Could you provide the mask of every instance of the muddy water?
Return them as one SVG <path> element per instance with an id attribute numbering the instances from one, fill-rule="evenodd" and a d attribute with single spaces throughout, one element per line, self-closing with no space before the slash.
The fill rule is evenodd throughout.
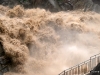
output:
<path id="1" fill-rule="evenodd" d="M 11 60 L 11 64 L 9 65 L 10 69 L 10 72 L 8 72 L 4 75 L 56 75 L 60 73 L 62 71 L 68 68 L 88 59 L 92 55 L 99 53 L 100 45 L 100 15 L 96 13 L 92 12 L 84 12 L 86 13 L 79 11 L 72 11 L 64 12 L 52 13 L 43 9 L 38 9 L 40 8 L 34 9 L 25 9 L 19 6 L 17 6 L 12 9 L 11 9 L 7 7 L 0 6 L 0 40 L 3 44 L 3 46 L 5 50 L 6 56 L 10 58 Z"/>

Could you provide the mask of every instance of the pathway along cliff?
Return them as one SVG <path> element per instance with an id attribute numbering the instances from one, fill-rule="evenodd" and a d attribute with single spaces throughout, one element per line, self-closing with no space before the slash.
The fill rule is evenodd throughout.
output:
<path id="1" fill-rule="evenodd" d="M 19 6 L 17 6 L 11 9 L 7 7 L 1 6 L 0 7 L 0 42 L 2 42 L 5 52 L 6 57 L 10 58 L 11 62 L 9 66 L 11 70 L 3 75 L 56 75 L 60 73 L 62 71 L 68 68 L 81 62 L 86 60 L 91 56 L 100 52 L 100 14 L 94 12 L 90 12 L 74 11 L 62 12 L 52 13 L 43 9 L 38 9 L 40 8 L 34 9 L 25 9 Z"/>

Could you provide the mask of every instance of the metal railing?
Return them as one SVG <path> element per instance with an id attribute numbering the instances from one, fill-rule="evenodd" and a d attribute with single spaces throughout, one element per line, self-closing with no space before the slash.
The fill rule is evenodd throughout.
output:
<path id="1" fill-rule="evenodd" d="M 58 75 L 81 75 L 88 74 L 92 69 L 93 71 L 94 66 L 95 68 L 97 64 L 100 63 L 100 53 L 98 54 L 97 54 L 93 56 L 91 56 L 89 60 L 83 62 L 77 65 L 65 70 Z"/>

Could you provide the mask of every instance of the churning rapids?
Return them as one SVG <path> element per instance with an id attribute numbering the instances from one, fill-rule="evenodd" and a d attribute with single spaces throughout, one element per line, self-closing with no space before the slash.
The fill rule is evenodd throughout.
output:
<path id="1" fill-rule="evenodd" d="M 5 49 L 6 56 L 10 58 L 11 59 L 10 70 L 9 72 L 5 73 L 5 75 L 56 75 L 60 73 L 62 71 L 68 68 L 88 59 L 92 55 L 99 53 L 100 47 L 100 14 L 98 14 L 94 12 L 71 11 L 65 12 L 52 13 L 43 9 L 38 9 L 40 8 L 34 9 L 25 9 L 19 6 L 17 6 L 12 9 L 8 8 L 9 7 L 0 6 L 0 41 L 2 41 L 4 49 Z"/>

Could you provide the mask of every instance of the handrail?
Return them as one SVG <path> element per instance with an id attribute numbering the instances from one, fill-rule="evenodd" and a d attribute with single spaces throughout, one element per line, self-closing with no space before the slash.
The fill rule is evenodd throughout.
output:
<path id="1" fill-rule="evenodd" d="M 87 60 L 79 64 L 72 67 L 61 72 L 59 75 L 76 75 L 77 73 L 77 75 L 81 74 L 85 74 L 90 72 L 99 62 L 100 64 L 100 53 L 97 54 L 92 56 L 91 55 L 90 59 Z"/>

